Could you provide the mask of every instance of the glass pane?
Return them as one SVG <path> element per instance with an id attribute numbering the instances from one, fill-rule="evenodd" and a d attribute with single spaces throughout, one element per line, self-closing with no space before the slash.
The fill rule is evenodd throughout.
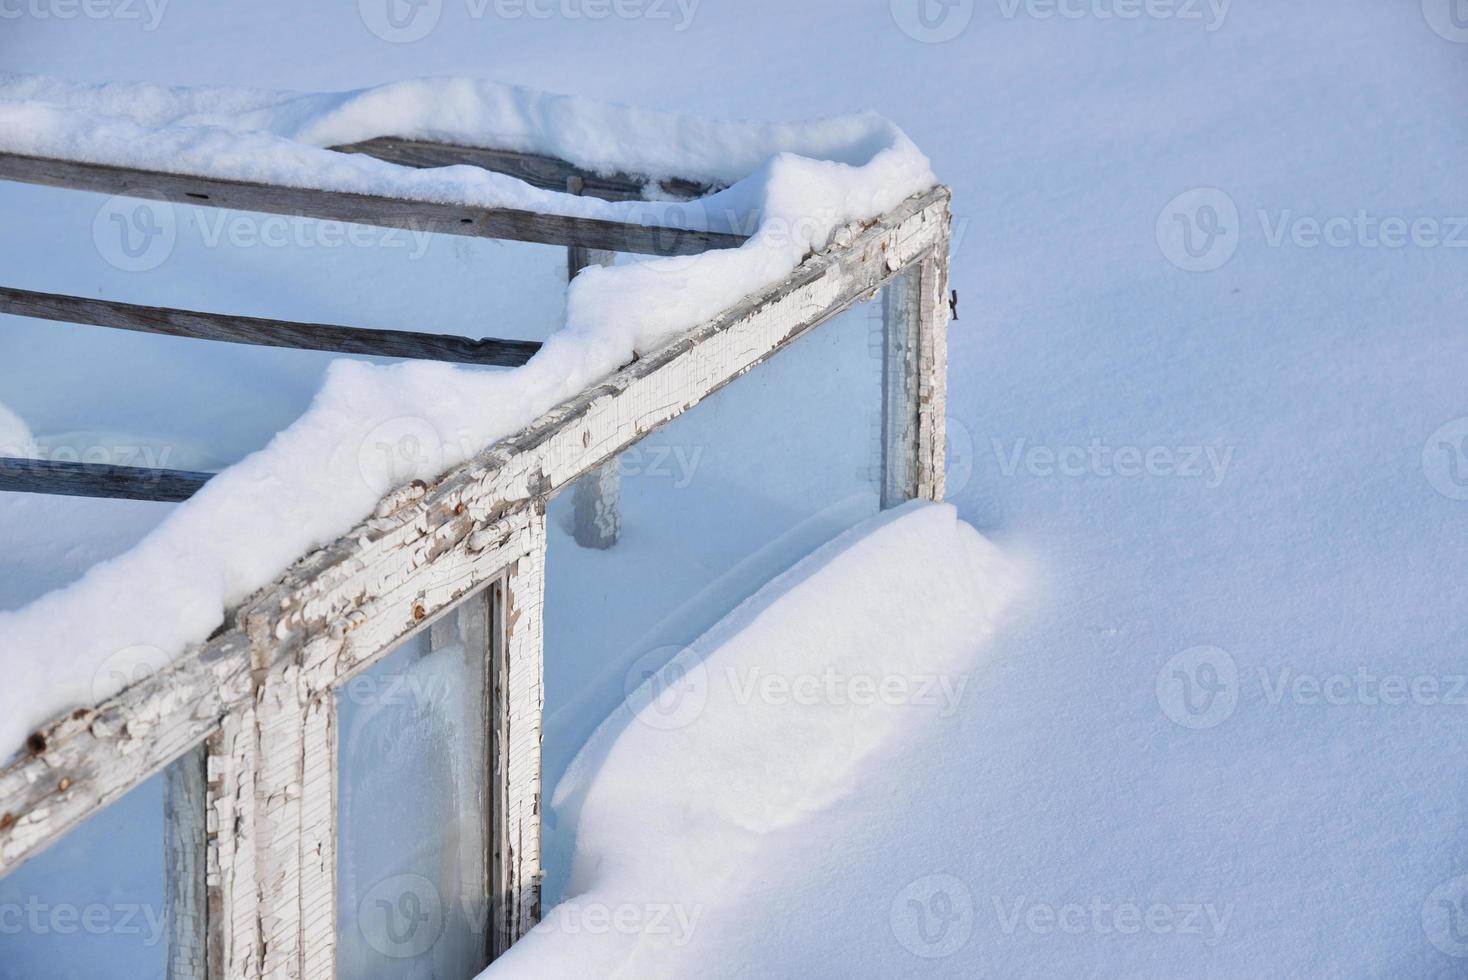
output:
<path id="1" fill-rule="evenodd" d="M 0 978 L 12 980 L 91 980 L 105 976 L 163 980 L 168 949 L 165 901 L 164 818 L 164 774 L 158 774 L 91 818 L 45 851 L 0 880 Z"/>
<path id="2" fill-rule="evenodd" d="M 550 503 L 545 624 L 545 732 L 543 760 L 547 804 L 571 760 L 596 728 L 639 683 L 772 578 L 847 528 L 877 513 L 881 509 L 883 356 L 882 303 L 874 300 L 831 320 L 621 455 L 615 470 L 589 475 Z M 564 895 L 573 845 L 569 816 L 548 805 L 545 822 L 546 908 Z"/>
<path id="3" fill-rule="evenodd" d="M 370 669 L 345 683 L 337 691 L 339 747 L 338 929 L 338 976 L 351 980 L 469 980 L 488 964 L 488 685 L 490 601 L 483 592 L 409 638 Z"/>

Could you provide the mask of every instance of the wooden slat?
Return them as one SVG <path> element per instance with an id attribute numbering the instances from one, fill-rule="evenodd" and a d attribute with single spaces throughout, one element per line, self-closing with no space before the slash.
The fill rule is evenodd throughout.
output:
<path id="1" fill-rule="evenodd" d="M 742 235 L 630 224 L 606 220 L 543 214 L 515 209 L 484 208 L 310 188 L 291 187 L 37 157 L 0 153 L 0 179 L 179 203 L 341 221 L 431 233 L 452 234 L 658 255 L 688 255 L 713 249 L 738 247 L 747 237 Z"/>
<path id="2" fill-rule="evenodd" d="M 39 493 L 57 495 L 143 500 L 163 502 L 180 502 L 194 495 L 213 475 L 208 473 L 90 463 L 0 457 L 0 491 Z"/>
<path id="3" fill-rule="evenodd" d="M 417 168 L 432 168 L 456 165 L 469 165 L 514 177 L 538 188 L 556 191 L 564 189 L 569 180 L 580 179 L 584 194 L 610 201 L 643 200 L 645 187 L 653 181 L 628 173 L 597 174 L 557 158 L 536 154 L 403 139 L 396 137 L 380 137 L 374 139 L 331 147 L 335 152 L 358 153 L 396 164 Z M 663 194 L 674 198 L 691 199 L 703 196 L 718 189 L 712 185 L 676 178 L 656 181 Z"/>
<path id="4" fill-rule="evenodd" d="M 148 333 L 242 344 L 375 356 L 438 360 L 447 362 L 514 367 L 525 364 L 540 347 L 540 342 L 488 339 L 286 321 L 131 304 L 101 299 L 54 294 L 0 286 L 0 312 L 31 318 L 123 329 Z"/>
<path id="5" fill-rule="evenodd" d="M 186 753 L 164 771 L 164 917 L 167 933 L 166 980 L 208 980 L 207 877 L 207 781 L 205 752 L 201 745 Z"/>

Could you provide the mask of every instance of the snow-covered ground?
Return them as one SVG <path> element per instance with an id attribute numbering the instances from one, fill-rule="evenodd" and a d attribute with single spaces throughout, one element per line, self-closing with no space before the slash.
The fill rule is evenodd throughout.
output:
<path id="1" fill-rule="evenodd" d="M 421 4 L 407 35 L 385 26 L 377 4 L 200 3 L 71 6 L 54 0 L 0 6 L 0 68 L 78 78 L 334 90 L 435 73 L 469 74 L 682 112 L 790 120 L 872 108 L 904 128 L 955 192 L 954 282 L 962 316 L 951 328 L 950 495 L 962 516 L 1035 569 L 1022 609 L 980 649 L 955 712 L 897 728 L 862 764 L 858 790 L 757 837 L 724 904 L 709 909 L 678 971 L 685 975 L 1096 977 L 1453 977 L 1468 971 L 1464 648 L 1468 633 L 1468 386 L 1464 88 L 1468 33 L 1450 0 L 1124 3 L 1119 0 L 961 0 L 949 5 L 888 2 L 623 4 L 459 2 Z M 391 279 L 372 250 L 251 250 L 242 260 L 280 267 L 239 277 L 240 308 L 262 281 L 285 283 L 245 312 L 404 327 L 429 303 L 435 329 L 474 332 L 504 294 L 492 282 L 499 245 L 453 242 Z M 17 284 L 131 298 L 87 252 L 94 207 L 51 205 L 53 191 L 5 192 L 0 253 Z M 77 534 L 69 524 L 50 540 L 55 562 L 1 553 L 10 608 L 127 545 Z M 62 387 L 89 379 L 7 319 L 0 400 L 27 417 L 32 355 Z M 305 406 L 321 364 L 291 360 L 298 375 L 271 403 L 289 420 Z M 37 434 L 108 425 L 97 419 L 28 421 Z M 260 446 L 268 429 L 207 450 L 225 457 Z M 124 520 L 140 536 L 160 515 L 139 507 Z M 137 360 L 106 354 L 118 371 L 156 379 Z M 61 511 L 25 521 L 38 545 L 42 527 Z M 85 243 L 58 268 L 61 240 Z"/>

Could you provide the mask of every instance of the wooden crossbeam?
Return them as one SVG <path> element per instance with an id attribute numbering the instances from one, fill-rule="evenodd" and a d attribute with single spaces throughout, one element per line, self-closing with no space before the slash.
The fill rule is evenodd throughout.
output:
<path id="1" fill-rule="evenodd" d="M 0 286 L 0 312 L 32 318 L 223 342 L 359 355 L 436 360 L 457 363 L 513 367 L 525 364 L 540 347 L 540 342 L 493 339 L 475 339 L 458 336 L 288 321 L 131 304 L 102 299 L 56 294 Z"/>
<path id="2" fill-rule="evenodd" d="M 76 462 L 0 457 L 0 491 L 39 493 L 55 495 L 176 502 L 190 498 L 213 476 L 209 473 Z"/>
<path id="3" fill-rule="evenodd" d="M 457 165 L 469 165 L 512 176 L 538 188 L 555 191 L 564 190 L 570 181 L 579 180 L 585 195 L 612 201 L 643 200 L 645 186 L 654 182 L 665 196 L 682 199 L 697 198 L 717 190 L 715 186 L 678 178 L 655 181 L 627 173 L 597 174 L 557 158 L 536 154 L 403 139 L 396 137 L 381 137 L 330 148 L 338 152 L 359 153 L 392 163 L 421 169 Z"/>
<path id="4" fill-rule="evenodd" d="M 416 232 L 451 234 L 656 255 L 691 255 L 714 249 L 739 247 L 748 236 L 546 214 L 516 209 L 477 207 L 412 200 L 375 195 L 267 184 L 4 153 L 0 153 L 0 179 L 172 202 L 407 229 Z"/>

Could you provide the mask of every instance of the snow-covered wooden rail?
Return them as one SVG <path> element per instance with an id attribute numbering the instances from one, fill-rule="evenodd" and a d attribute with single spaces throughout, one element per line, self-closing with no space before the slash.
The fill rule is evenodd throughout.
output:
<path id="1" fill-rule="evenodd" d="M 627 174 L 599 174 L 546 155 L 438 143 L 389 137 L 381 137 L 331 148 L 337 152 L 360 153 L 385 161 L 418 168 L 427 168 L 454 165 L 469 165 L 514 177 L 540 189 L 561 191 L 571 182 L 578 182 L 578 193 L 613 201 L 644 199 L 646 188 L 652 183 L 665 196 L 678 199 L 691 199 L 703 196 L 717 188 L 703 183 L 675 178 L 652 181 L 645 177 Z"/>
<path id="2" fill-rule="evenodd" d="M 164 201 L 405 229 L 416 232 L 492 238 L 654 255 L 693 255 L 712 249 L 737 247 L 747 236 L 732 233 L 640 224 L 537 212 L 514 208 L 486 208 L 367 194 L 268 184 L 154 170 L 0 153 L 0 179 Z"/>
<path id="3" fill-rule="evenodd" d="M 537 921 L 540 901 L 542 642 L 547 500 L 825 322 L 887 286 L 883 310 L 882 503 L 942 498 L 950 194 L 938 186 L 909 199 L 876 221 L 846 226 L 788 276 L 634 361 L 430 482 L 417 481 L 387 493 L 369 520 L 309 555 L 236 609 L 216 636 L 102 703 L 77 708 L 32 735 L 26 753 L 0 772 L 0 874 L 6 873 L 151 776 L 172 766 L 169 784 L 169 874 L 175 875 L 169 977 L 226 979 L 336 976 L 338 800 L 336 691 L 404 641 L 470 601 L 486 603 L 490 758 L 487 877 L 491 951 L 502 952 Z M 601 250 L 679 253 L 738 243 L 701 232 L 659 237 L 661 230 L 572 219 L 435 209 L 416 203 L 186 177 L 0 155 L 0 176 L 124 194 L 145 188 L 172 200 L 383 223 L 427 218 L 472 226 L 467 232 Z M 428 162 L 422 149 L 398 143 L 377 151 Z M 202 813 L 195 808 L 195 771 L 204 773 Z M 550 168 L 543 179 L 563 183 L 576 176 Z M 203 867 L 204 899 L 192 884 Z"/>

